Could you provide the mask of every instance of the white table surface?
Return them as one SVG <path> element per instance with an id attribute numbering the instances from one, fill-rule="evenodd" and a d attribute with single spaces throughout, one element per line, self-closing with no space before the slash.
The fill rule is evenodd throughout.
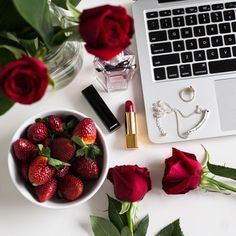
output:
<path id="1" fill-rule="evenodd" d="M 57 236 L 84 236 L 93 235 L 89 220 L 89 215 L 97 215 L 106 217 L 107 202 L 106 193 L 113 196 L 113 187 L 107 179 L 101 188 L 93 198 L 83 205 L 63 210 L 57 210 L 42 208 L 33 204 L 24 198 L 15 188 L 8 173 L 7 159 L 10 140 L 16 130 L 24 120 L 41 111 L 57 108 L 69 108 L 77 110 L 93 118 L 105 133 L 110 150 L 110 167 L 117 165 L 130 164 L 137 164 L 150 170 L 153 184 L 153 188 L 139 204 L 138 218 L 149 213 L 150 221 L 147 236 L 153 236 L 163 227 L 177 218 L 181 219 L 182 228 L 186 236 L 229 236 L 236 235 L 235 223 L 236 209 L 236 194 L 226 195 L 215 193 L 207 193 L 199 189 L 190 192 L 184 195 L 167 195 L 161 188 L 161 181 L 164 169 L 164 159 L 170 156 L 172 146 L 185 151 L 195 153 L 199 161 L 203 161 L 203 151 L 200 144 L 204 144 L 212 156 L 212 162 L 236 167 L 236 159 L 235 148 L 236 140 L 235 136 L 214 139 L 182 142 L 165 145 L 156 145 L 149 142 L 147 135 L 139 71 L 131 82 L 127 91 L 107 93 L 101 91 L 101 95 L 123 126 L 114 133 L 109 134 L 95 113 L 82 95 L 81 90 L 92 83 L 99 89 L 94 76 L 92 61 L 93 57 L 84 51 L 84 63 L 82 69 L 74 81 L 65 88 L 54 92 L 49 92 L 38 102 L 29 106 L 25 106 L 17 104 L 8 112 L 0 118 L 0 132 L 1 136 L 0 145 L 1 154 L 0 159 L 0 235 L 19 236 L 40 236 L 44 235 Z M 124 102 L 128 99 L 135 101 L 138 122 L 139 150 L 126 150 L 125 145 L 124 112 Z M 81 9 L 104 4 L 124 5 L 131 14 L 131 0 L 99 0 L 95 1 L 83 0 L 80 5 Z M 136 53 L 135 41 L 134 37 L 131 49 Z"/>

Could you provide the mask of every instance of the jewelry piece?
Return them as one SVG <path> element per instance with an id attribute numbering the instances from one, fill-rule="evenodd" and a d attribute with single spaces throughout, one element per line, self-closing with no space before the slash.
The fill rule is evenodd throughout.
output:
<path id="1" fill-rule="evenodd" d="M 192 101 L 195 97 L 195 91 L 193 87 L 191 86 L 185 88 L 181 90 L 180 89 L 179 95 L 181 99 L 185 102 L 189 102 Z"/>
<path id="2" fill-rule="evenodd" d="M 174 113 L 176 118 L 177 132 L 178 136 L 183 139 L 187 139 L 190 135 L 194 133 L 198 130 L 204 125 L 207 120 L 209 114 L 209 110 L 201 108 L 197 105 L 195 110 L 191 113 L 187 115 L 184 115 L 179 109 L 173 108 L 167 103 L 162 101 L 157 101 L 157 102 L 153 104 L 153 115 L 156 121 L 156 125 L 159 131 L 161 136 L 166 136 L 167 132 L 162 128 L 161 122 L 161 118 L 162 118 L 169 114 Z M 192 116 L 194 115 L 197 114 L 201 115 L 201 118 L 199 122 L 192 128 L 182 133 L 180 132 L 179 115 L 183 118 L 187 118 Z"/>

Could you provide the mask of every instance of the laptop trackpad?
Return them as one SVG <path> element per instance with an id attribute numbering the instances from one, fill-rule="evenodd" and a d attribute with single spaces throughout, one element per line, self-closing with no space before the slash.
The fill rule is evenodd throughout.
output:
<path id="1" fill-rule="evenodd" d="M 221 127 L 222 131 L 225 131 L 236 130 L 236 79 L 234 78 L 232 79 L 216 80 L 215 83 L 216 93 L 220 118 Z"/>

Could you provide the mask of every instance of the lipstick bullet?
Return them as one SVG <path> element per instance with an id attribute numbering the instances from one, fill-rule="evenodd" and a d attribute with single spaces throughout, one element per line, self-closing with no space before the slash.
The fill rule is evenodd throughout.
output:
<path id="1" fill-rule="evenodd" d="M 127 148 L 138 148 L 137 137 L 137 128 L 136 119 L 136 115 L 133 103 L 132 101 L 128 100 L 125 104 L 125 120 L 126 138 L 126 142 Z"/>

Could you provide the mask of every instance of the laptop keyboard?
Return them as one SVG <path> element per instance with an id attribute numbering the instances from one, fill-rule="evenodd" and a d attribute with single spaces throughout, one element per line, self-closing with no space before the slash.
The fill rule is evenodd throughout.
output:
<path id="1" fill-rule="evenodd" d="M 146 18 L 149 42 L 153 68 L 154 77 L 156 81 L 163 80 L 167 80 L 190 77 L 197 77 L 205 75 L 236 71 L 236 16 L 235 12 L 236 8 L 236 1 L 226 3 L 210 4 L 181 8 L 161 10 L 152 10 L 146 12 Z"/>

